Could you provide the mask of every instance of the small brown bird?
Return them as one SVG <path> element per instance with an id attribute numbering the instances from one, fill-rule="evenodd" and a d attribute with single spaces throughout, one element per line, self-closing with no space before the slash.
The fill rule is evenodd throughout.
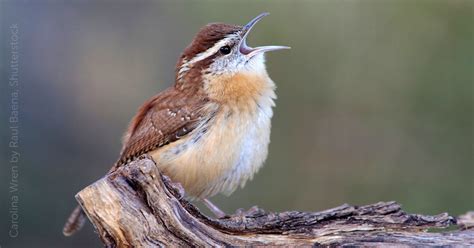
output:
<path id="1" fill-rule="evenodd" d="M 275 87 L 265 68 L 264 53 L 270 51 L 290 48 L 285 46 L 264 46 L 252 48 L 246 44 L 246 39 L 253 26 L 268 13 L 262 13 L 244 26 L 216 23 L 208 24 L 201 29 L 181 55 L 176 66 L 175 85 L 153 97 L 142 105 L 133 119 L 123 139 L 123 146 L 120 157 L 110 172 L 143 154 L 149 154 L 163 173 L 183 186 L 188 198 L 202 200 L 219 217 L 226 215 L 206 199 L 218 193 L 231 194 L 239 185 L 243 187 L 248 179 L 252 178 L 266 159 L 270 137 L 272 110 L 276 96 L 274 91 Z M 84 213 L 78 206 L 70 216 L 63 230 L 64 235 L 68 236 L 80 229 L 85 219 Z"/>

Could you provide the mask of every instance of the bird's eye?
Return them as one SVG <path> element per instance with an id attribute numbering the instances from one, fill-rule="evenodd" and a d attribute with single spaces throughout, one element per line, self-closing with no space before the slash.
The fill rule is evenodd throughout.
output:
<path id="1" fill-rule="evenodd" d="M 231 52 L 231 48 L 230 47 L 226 45 L 227 46 L 224 46 L 220 48 L 220 52 L 225 55 L 230 53 Z"/>

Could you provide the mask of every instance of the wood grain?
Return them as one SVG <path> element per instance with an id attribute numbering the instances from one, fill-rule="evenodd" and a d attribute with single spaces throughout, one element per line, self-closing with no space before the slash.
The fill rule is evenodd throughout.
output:
<path id="1" fill-rule="evenodd" d="M 364 206 L 353 206 L 346 204 L 320 212 L 303 212 L 293 211 L 278 213 L 271 213 L 255 207 L 245 212 L 241 212 L 219 220 L 206 217 L 195 207 L 183 198 L 183 191 L 181 187 L 173 183 L 166 177 L 161 175 L 153 161 L 146 157 L 142 157 L 122 167 L 79 192 L 76 197 L 106 247 L 145 247 L 170 246 L 174 247 L 241 246 L 358 246 L 371 247 L 386 246 L 409 247 L 446 246 L 457 247 L 474 246 L 474 231 L 472 227 L 472 213 L 464 215 L 459 221 L 445 213 L 433 216 L 405 213 L 396 202 L 381 202 Z M 442 230 L 453 225 L 455 230 L 444 231 Z"/>

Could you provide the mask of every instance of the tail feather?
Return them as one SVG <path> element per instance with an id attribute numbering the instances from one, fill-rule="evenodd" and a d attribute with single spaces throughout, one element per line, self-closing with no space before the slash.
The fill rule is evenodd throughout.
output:
<path id="1" fill-rule="evenodd" d="M 85 222 L 86 218 L 85 214 L 80 206 L 77 206 L 73 211 L 64 226 L 63 230 L 63 234 L 66 236 L 70 236 L 81 229 L 83 226 Z"/>

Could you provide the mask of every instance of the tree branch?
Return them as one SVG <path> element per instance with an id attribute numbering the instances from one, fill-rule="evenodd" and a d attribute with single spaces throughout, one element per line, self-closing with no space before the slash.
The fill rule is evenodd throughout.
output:
<path id="1" fill-rule="evenodd" d="M 363 246 L 394 245 L 419 246 L 458 246 L 474 245 L 473 213 L 467 214 L 457 222 L 461 226 L 454 231 L 438 232 L 426 232 L 427 229 L 444 228 L 457 223 L 456 219 L 445 213 L 433 216 L 404 213 L 396 202 L 384 202 L 358 207 L 347 204 L 320 212 L 302 212 L 294 211 L 279 213 L 270 213 L 255 207 L 244 213 L 240 213 L 221 219 L 212 219 L 205 216 L 195 207 L 183 198 L 184 192 L 180 186 L 171 182 L 167 177 L 161 175 L 153 161 L 147 158 L 142 158 L 122 167 L 79 192 L 76 196 L 78 201 L 94 226 L 105 246 L 110 247 L 198 246 L 311 246 L 315 245 L 332 246 L 346 245 Z"/>

